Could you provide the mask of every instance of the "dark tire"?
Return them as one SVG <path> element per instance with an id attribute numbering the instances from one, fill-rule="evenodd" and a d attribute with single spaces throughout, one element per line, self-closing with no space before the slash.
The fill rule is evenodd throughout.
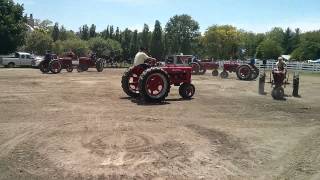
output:
<path id="1" fill-rule="evenodd" d="M 57 74 L 61 72 L 62 68 L 62 67 L 61 63 L 57 60 L 54 60 L 49 63 L 49 67 L 50 71 L 54 74 Z"/>
<path id="2" fill-rule="evenodd" d="M 81 66 L 79 64 L 77 67 L 77 72 L 81 73 L 82 71 L 83 73 L 83 70 Z"/>
<path id="3" fill-rule="evenodd" d="M 272 97 L 276 100 L 283 100 L 284 98 L 284 91 L 283 87 L 275 87 L 272 91 Z"/>
<path id="4" fill-rule="evenodd" d="M 260 73 L 259 69 L 257 67 L 253 67 L 251 75 L 251 80 L 256 80 L 258 77 Z"/>
<path id="5" fill-rule="evenodd" d="M 15 67 L 15 63 L 11 62 L 7 65 L 7 68 L 14 68 Z"/>
<path id="6" fill-rule="evenodd" d="M 190 99 L 194 96 L 195 92 L 195 88 L 193 84 L 183 83 L 185 84 L 182 84 L 179 88 L 179 92 L 180 96 L 184 99 Z"/>
<path id="7" fill-rule="evenodd" d="M 66 69 L 68 73 L 69 71 L 69 73 L 73 72 L 74 69 L 72 63 L 71 65 L 67 65 Z"/>
<path id="8" fill-rule="evenodd" d="M 220 76 L 223 80 L 224 79 L 228 78 L 229 75 L 227 71 L 222 71 L 224 72 L 221 72 Z"/>
<path id="9" fill-rule="evenodd" d="M 83 64 L 79 64 L 77 68 L 77 71 L 80 73 L 88 70 L 89 67 L 88 66 Z"/>
<path id="10" fill-rule="evenodd" d="M 199 64 L 197 63 L 191 63 L 192 71 L 192 75 L 198 75 L 200 71 L 200 67 L 201 68 Z"/>
<path id="11" fill-rule="evenodd" d="M 137 75 L 133 74 L 132 70 L 133 70 L 134 67 L 130 67 L 132 68 L 127 69 L 123 75 L 122 77 L 122 81 L 121 82 L 123 91 L 129 96 L 135 98 L 139 97 L 140 95 L 138 88 L 138 84 L 139 78 Z M 136 85 L 134 82 L 136 78 Z"/>
<path id="12" fill-rule="evenodd" d="M 42 61 L 39 65 L 39 68 L 42 73 L 48 73 L 50 71 L 49 67 L 49 63 L 47 62 Z"/>
<path id="13" fill-rule="evenodd" d="M 100 59 L 98 60 L 97 60 L 96 64 L 96 68 L 98 72 L 102 72 L 104 69 L 104 64 L 102 60 Z"/>
<path id="14" fill-rule="evenodd" d="M 239 80 L 243 80 L 248 81 L 246 80 L 251 80 L 252 72 L 252 71 L 249 65 L 242 65 L 238 67 L 236 71 L 237 76 Z"/>
<path id="15" fill-rule="evenodd" d="M 204 75 L 206 73 L 207 69 L 203 66 L 201 66 L 199 71 L 199 75 Z"/>
<path id="16" fill-rule="evenodd" d="M 147 102 L 153 102 L 158 103 L 164 101 L 165 99 L 168 95 L 170 91 L 170 83 L 168 75 L 165 71 L 159 68 L 155 67 L 156 68 L 151 68 L 144 71 L 140 77 L 139 80 L 139 86 L 140 96 Z"/>
<path id="17" fill-rule="evenodd" d="M 212 71 L 212 76 L 218 76 L 219 75 L 219 71 L 216 69 Z"/>

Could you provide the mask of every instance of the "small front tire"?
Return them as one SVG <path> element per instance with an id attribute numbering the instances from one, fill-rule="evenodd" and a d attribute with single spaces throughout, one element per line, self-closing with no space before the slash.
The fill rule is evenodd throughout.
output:
<path id="1" fill-rule="evenodd" d="M 179 92 L 180 96 L 184 99 L 190 99 L 194 96 L 195 92 L 195 86 L 193 84 L 186 83 L 182 84 L 179 88 Z"/>

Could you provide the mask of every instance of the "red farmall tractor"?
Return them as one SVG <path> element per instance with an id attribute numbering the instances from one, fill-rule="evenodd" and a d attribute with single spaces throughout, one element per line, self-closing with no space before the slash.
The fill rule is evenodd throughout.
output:
<path id="1" fill-rule="evenodd" d="M 212 70 L 212 75 L 214 76 L 218 76 L 219 72 L 218 73 L 219 64 L 213 61 L 209 60 L 200 60 L 196 58 L 192 55 L 175 55 L 167 57 L 166 64 L 175 64 L 179 66 L 188 66 L 192 67 L 192 74 L 195 75 L 203 75 L 205 74 L 207 70 Z"/>
<path id="2" fill-rule="evenodd" d="M 253 64 L 245 64 L 241 65 L 239 62 L 233 61 L 228 61 L 224 63 L 223 68 L 223 72 L 221 72 L 220 77 L 223 78 L 228 78 L 229 74 L 230 73 L 234 73 L 234 71 L 239 79 L 239 80 L 243 80 L 248 81 L 257 79 L 257 78 L 259 75 L 259 69 Z"/>
<path id="3" fill-rule="evenodd" d="M 62 69 L 66 69 L 68 73 L 69 72 L 72 72 L 75 66 L 76 67 L 77 67 L 78 72 L 81 72 L 86 71 L 90 68 L 92 67 L 96 68 L 98 72 L 102 72 L 104 68 L 104 60 L 99 58 L 100 59 L 97 58 L 95 54 L 91 54 L 90 57 L 82 57 L 78 58 L 74 53 L 70 52 L 65 54 L 64 55 L 63 57 L 56 60 L 53 60 L 50 64 L 50 71 L 55 74 L 60 73 Z"/>
<path id="4" fill-rule="evenodd" d="M 287 70 L 280 71 L 276 69 L 274 69 L 271 74 L 270 77 L 270 81 L 272 88 L 272 94 L 271 92 L 272 97 L 276 100 L 283 100 L 284 98 L 285 92 L 284 94 L 284 89 L 289 82 L 289 75 L 287 72 Z"/>
<path id="5" fill-rule="evenodd" d="M 155 66 L 155 63 L 149 63 L 132 67 L 127 70 L 124 74 L 122 78 L 122 87 L 124 92 L 129 96 L 135 98 L 142 97 L 144 101 L 149 102 L 161 102 L 165 100 L 169 93 L 172 85 L 179 86 L 179 92 L 180 96 L 184 99 L 191 99 L 195 92 L 195 88 L 193 84 L 191 84 L 191 74 L 192 68 L 188 67 L 178 66 L 174 64 L 170 65 L 166 65 L 161 67 L 160 65 Z"/>

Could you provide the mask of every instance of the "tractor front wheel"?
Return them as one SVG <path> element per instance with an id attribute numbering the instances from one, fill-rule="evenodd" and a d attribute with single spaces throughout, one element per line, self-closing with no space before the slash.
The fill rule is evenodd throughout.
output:
<path id="1" fill-rule="evenodd" d="M 212 76 L 216 76 L 215 77 L 219 75 L 219 71 L 216 69 L 212 71 Z"/>
<path id="2" fill-rule="evenodd" d="M 122 77 L 122 81 L 121 82 L 123 91 L 129 96 L 135 98 L 139 97 L 140 94 L 139 93 L 138 86 L 139 76 L 133 72 L 134 67 L 130 67 L 132 68 L 127 69 L 123 75 Z"/>
<path id="3" fill-rule="evenodd" d="M 200 71 L 200 67 L 201 68 L 199 64 L 197 63 L 191 63 L 192 71 L 192 75 L 198 75 Z"/>
<path id="4" fill-rule="evenodd" d="M 284 91 L 283 87 L 275 87 L 274 89 L 273 87 L 272 93 L 272 97 L 276 100 L 283 100 L 284 98 Z"/>
<path id="5" fill-rule="evenodd" d="M 184 99 L 190 99 L 194 96 L 195 90 L 195 86 L 193 84 L 186 83 L 182 84 L 179 88 L 179 92 L 180 96 Z"/>
<path id="6" fill-rule="evenodd" d="M 69 64 L 69 66 L 68 64 L 66 68 L 67 72 L 71 73 L 72 72 L 73 72 L 74 69 L 72 64 Z"/>
<path id="7" fill-rule="evenodd" d="M 49 65 L 49 67 L 50 71 L 54 74 L 56 74 L 60 73 L 62 69 L 62 65 L 61 64 L 58 60 L 53 60 L 55 61 L 51 61 Z"/>
<path id="8" fill-rule="evenodd" d="M 258 77 L 260 72 L 258 68 L 257 67 L 253 67 L 252 73 L 251 76 L 251 80 L 256 80 Z"/>
<path id="9" fill-rule="evenodd" d="M 156 102 L 156 103 L 164 101 L 165 99 L 168 95 L 170 91 L 170 83 L 168 75 L 164 70 L 155 67 L 155 68 L 148 69 L 142 73 L 142 74 L 139 79 L 139 88 L 140 94 L 143 99 L 148 102 Z"/>
<path id="10" fill-rule="evenodd" d="M 222 71 L 224 72 L 221 72 L 220 76 L 223 80 L 224 79 L 228 78 L 229 75 L 227 71 Z"/>

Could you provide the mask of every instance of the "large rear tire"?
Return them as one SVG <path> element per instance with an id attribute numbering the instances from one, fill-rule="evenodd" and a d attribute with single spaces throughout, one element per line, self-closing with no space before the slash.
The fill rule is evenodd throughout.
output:
<path id="1" fill-rule="evenodd" d="M 49 68 L 49 63 L 47 62 L 42 61 L 39 65 L 39 68 L 42 73 L 49 73 L 50 69 Z"/>
<path id="2" fill-rule="evenodd" d="M 182 84 L 179 88 L 179 92 L 180 96 L 184 99 L 190 99 L 194 96 L 195 92 L 195 88 L 193 84 L 186 83 Z"/>
<path id="3" fill-rule="evenodd" d="M 61 63 L 57 60 L 54 60 L 49 63 L 49 67 L 50 71 L 54 74 L 57 74 L 61 72 L 62 68 L 62 67 Z"/>
<path id="4" fill-rule="evenodd" d="M 155 67 L 156 68 L 151 68 L 144 71 L 141 75 L 139 79 L 139 86 L 140 96 L 147 102 L 153 102 L 158 103 L 164 101 L 165 99 L 168 95 L 170 91 L 170 83 L 168 75 L 165 71 L 159 68 Z"/>
<path id="5" fill-rule="evenodd" d="M 98 72 L 102 72 L 104 69 L 104 64 L 102 60 L 100 59 L 98 59 L 96 63 L 96 68 Z"/>
<path id="6" fill-rule="evenodd" d="M 128 68 L 124 73 L 122 77 L 122 81 L 121 82 L 123 91 L 129 96 L 135 98 L 139 97 L 140 95 L 138 88 L 138 83 L 139 79 L 138 75 L 137 75 L 133 73 L 133 68 L 135 67 L 130 67 L 132 68 Z"/>
<path id="7" fill-rule="evenodd" d="M 238 80 L 242 80 L 246 81 L 251 80 L 252 72 L 252 71 L 249 65 L 242 65 L 238 67 L 236 71 L 237 77 L 240 79 Z"/>
<path id="8" fill-rule="evenodd" d="M 200 71 L 200 67 L 201 68 L 199 64 L 197 63 L 191 63 L 192 71 L 192 75 L 198 75 Z"/>

